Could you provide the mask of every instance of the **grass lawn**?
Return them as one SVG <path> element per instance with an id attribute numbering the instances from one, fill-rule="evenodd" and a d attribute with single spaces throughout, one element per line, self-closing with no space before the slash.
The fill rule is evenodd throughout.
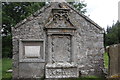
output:
<path id="1" fill-rule="evenodd" d="M 2 59 L 0 59 L 0 80 L 2 79 Z"/>
<path id="2" fill-rule="evenodd" d="M 108 70 L 109 60 L 108 53 L 104 53 L 104 64 L 105 68 L 107 68 Z"/>
<path id="3" fill-rule="evenodd" d="M 12 74 L 10 73 L 5 72 L 7 71 L 7 70 L 12 68 L 12 60 L 8 58 L 3 58 L 2 61 L 2 78 L 4 78 L 4 80 L 6 79 L 10 79 L 12 76 Z"/>

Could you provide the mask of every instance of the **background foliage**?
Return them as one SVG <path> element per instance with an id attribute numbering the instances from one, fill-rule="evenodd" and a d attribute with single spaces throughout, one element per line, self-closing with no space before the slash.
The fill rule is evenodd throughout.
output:
<path id="1" fill-rule="evenodd" d="M 111 26 L 108 26 L 105 34 L 105 46 L 110 46 L 108 45 L 116 44 L 120 43 L 120 22 L 118 20 L 116 23 Z"/>

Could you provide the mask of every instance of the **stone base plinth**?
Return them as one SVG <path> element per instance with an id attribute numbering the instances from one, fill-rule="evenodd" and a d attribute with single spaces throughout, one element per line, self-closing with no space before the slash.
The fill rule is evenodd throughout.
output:
<path id="1" fill-rule="evenodd" d="M 68 63 L 53 63 L 55 64 L 48 63 L 46 66 L 45 77 L 48 78 L 75 78 L 79 76 L 79 74 L 78 69 L 76 65 L 71 63 L 72 64 Z"/>

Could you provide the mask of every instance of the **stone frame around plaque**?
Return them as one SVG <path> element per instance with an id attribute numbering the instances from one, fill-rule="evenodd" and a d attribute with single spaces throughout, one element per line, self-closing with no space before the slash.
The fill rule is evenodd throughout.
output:
<path id="1" fill-rule="evenodd" d="M 48 47 L 47 45 L 48 51 L 48 61 L 46 65 L 45 75 L 46 73 L 45 77 L 48 78 L 52 79 L 53 78 L 74 78 L 79 76 L 78 69 L 78 67 L 76 63 L 76 58 L 75 53 L 76 53 L 74 49 L 75 49 L 75 41 L 74 43 L 75 37 L 74 39 L 76 28 L 46 28 L 47 33 Z M 54 61 L 52 59 L 54 58 L 52 50 L 52 46 L 51 42 L 54 40 L 51 38 L 56 37 L 54 36 L 59 37 L 60 35 L 61 39 L 63 37 L 70 37 L 70 61 L 68 62 L 58 62 L 60 61 L 56 62 L 52 62 Z M 60 75 L 57 74 L 55 75 L 51 73 L 55 73 L 53 72 L 60 73 Z M 70 70 L 76 70 L 75 73 L 72 71 Z M 65 74 L 64 73 L 63 75 L 64 71 L 67 73 Z M 66 74 L 70 74 L 67 76 Z M 67 68 L 68 71 L 66 71 Z"/>
<path id="2" fill-rule="evenodd" d="M 49 52 L 48 57 L 48 63 L 52 63 L 51 59 L 52 55 L 51 57 L 52 51 L 51 53 L 51 48 L 52 44 L 51 46 L 52 36 L 56 35 L 57 37 L 57 35 L 64 36 L 70 36 L 71 38 L 70 42 L 71 40 L 71 59 L 70 63 L 73 63 L 74 62 L 75 64 L 76 60 L 75 61 L 76 57 L 73 55 L 75 55 L 74 46 L 74 35 L 76 28 L 45 28 L 47 29 L 47 33 L 48 45 L 48 54 Z"/>
<path id="3" fill-rule="evenodd" d="M 20 39 L 19 42 L 19 62 L 45 62 L 45 41 L 41 39 Z M 40 50 L 38 51 L 40 51 L 38 56 L 32 56 L 34 57 L 29 56 L 31 57 L 26 57 L 25 54 L 25 46 L 32 46 L 30 47 L 35 46 L 37 47 L 38 45 L 40 48 Z"/>

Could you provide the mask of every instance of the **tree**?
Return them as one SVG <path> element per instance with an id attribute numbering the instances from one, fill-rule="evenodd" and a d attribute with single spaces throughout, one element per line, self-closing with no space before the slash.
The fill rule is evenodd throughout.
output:
<path id="1" fill-rule="evenodd" d="M 120 22 L 118 20 L 115 25 L 114 23 L 111 27 L 107 27 L 105 37 L 105 45 L 108 46 L 114 44 L 120 43 Z"/>
<path id="2" fill-rule="evenodd" d="M 10 36 L 3 36 L 2 39 L 2 57 L 10 57 L 11 59 L 12 55 L 11 56 L 12 53 L 12 37 Z"/>
<path id="3" fill-rule="evenodd" d="M 82 2 L 68 2 L 72 5 L 79 11 L 83 14 L 84 14 L 88 11 L 84 8 L 88 5 L 85 3 L 84 2 L 84 1 L 80 1 Z"/>

